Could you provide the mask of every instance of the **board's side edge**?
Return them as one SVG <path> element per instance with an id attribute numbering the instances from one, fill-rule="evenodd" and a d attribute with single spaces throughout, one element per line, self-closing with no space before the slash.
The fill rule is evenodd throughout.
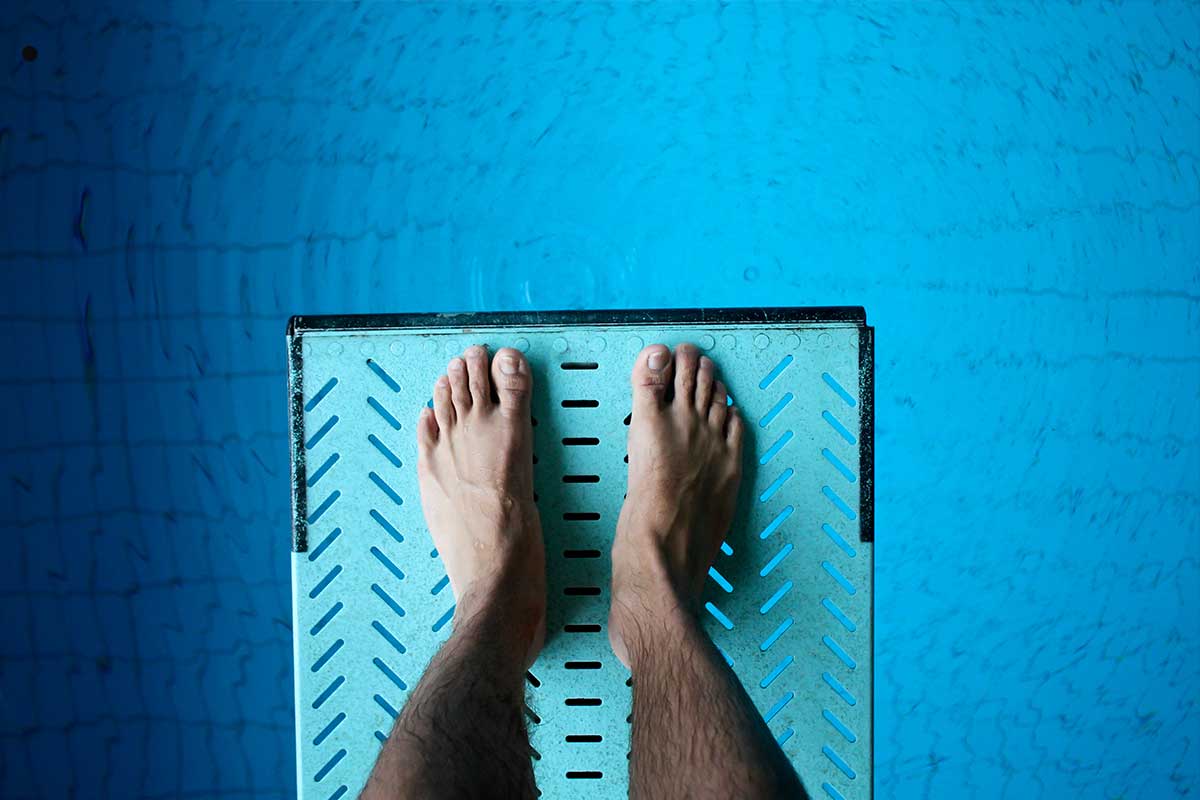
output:
<path id="1" fill-rule="evenodd" d="M 875 776 L 876 710 L 875 702 L 876 696 L 874 663 L 875 665 L 875 644 L 876 640 L 875 625 L 875 554 L 872 544 L 869 581 L 870 588 L 869 617 L 870 621 L 869 642 L 868 642 L 870 658 L 869 703 L 868 715 L 870 722 L 870 733 L 868 745 L 868 754 L 871 781 L 868 790 L 868 798 L 874 800 Z"/>
<path id="2" fill-rule="evenodd" d="M 293 721 L 295 738 L 296 788 L 298 800 L 303 800 L 306 796 L 304 776 L 305 759 L 304 758 L 302 714 L 303 683 L 301 677 L 301 638 L 292 635 L 293 661 L 293 683 L 294 705 Z M 292 631 L 300 630 L 300 618 L 299 577 L 298 572 L 299 560 L 293 553 L 289 558 L 291 562 Z"/>
<path id="3" fill-rule="evenodd" d="M 859 395 L 861 406 L 859 418 L 859 434 L 861 486 L 859 498 L 860 542 L 871 544 L 874 540 L 874 344 L 874 328 L 864 325 L 860 334 L 859 347 Z"/>
<path id="4" fill-rule="evenodd" d="M 291 486 L 293 514 L 291 548 L 294 553 L 307 552 L 307 522 L 306 469 L 303 447 L 304 433 L 302 334 L 297 327 L 298 316 L 289 320 L 287 340 L 288 353 L 289 431 L 290 436 Z"/>
<path id="5" fill-rule="evenodd" d="M 870 622 L 868 642 L 870 662 L 869 705 L 870 734 L 868 744 L 868 756 L 870 768 L 870 783 L 867 789 L 867 797 L 874 800 L 876 723 L 875 702 L 876 697 L 874 664 L 875 658 L 875 601 L 874 504 L 874 396 L 875 392 L 874 369 L 874 328 L 864 324 L 860 336 L 859 359 L 859 394 L 862 405 L 860 416 L 860 470 L 862 477 L 860 496 L 860 542 L 871 544 L 870 572 L 868 577 L 870 588 L 869 618 Z"/>
<path id="6" fill-rule="evenodd" d="M 295 554 L 307 551 L 306 471 L 303 456 L 304 425 L 303 414 L 303 375 L 302 338 L 297 326 L 298 318 L 293 316 L 288 323 L 286 339 L 288 364 L 287 387 L 288 392 L 290 468 L 292 511 L 291 556 L 292 631 L 300 630 L 300 611 L 298 560 Z M 303 688 L 300 669 L 301 647 L 300 639 L 292 634 L 294 710 L 293 719 L 295 736 L 296 782 L 297 797 L 301 800 L 305 797 L 302 703 Z"/>

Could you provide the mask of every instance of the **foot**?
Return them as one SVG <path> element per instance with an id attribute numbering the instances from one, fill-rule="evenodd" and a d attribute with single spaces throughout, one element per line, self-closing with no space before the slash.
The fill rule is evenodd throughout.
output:
<path id="1" fill-rule="evenodd" d="M 683 344 L 673 354 L 664 345 L 653 345 L 640 352 L 632 374 L 633 407 L 628 438 L 629 471 L 627 496 L 619 518 L 613 549 L 613 584 L 608 634 L 615 653 L 628 668 L 636 658 L 641 636 L 651 623 L 695 612 L 707 573 L 731 524 L 741 472 L 743 424 L 736 409 L 728 405 L 725 385 L 715 378 L 715 365 L 693 345 Z"/>
<path id="2" fill-rule="evenodd" d="M 423 408 L 418 423 L 418 474 L 422 506 L 434 543 L 443 560 L 456 602 L 455 627 L 487 610 L 502 622 L 506 641 L 531 664 L 544 639 L 546 598 L 545 559 L 540 522 L 533 497 L 531 406 L 532 373 L 522 353 L 510 348 L 500 349 L 490 363 L 486 349 L 475 345 L 448 363 L 447 373 L 436 380 L 433 393 L 433 409 Z"/>

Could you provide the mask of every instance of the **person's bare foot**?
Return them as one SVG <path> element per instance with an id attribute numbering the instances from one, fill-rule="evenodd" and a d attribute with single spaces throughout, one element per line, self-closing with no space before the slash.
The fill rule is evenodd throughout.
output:
<path id="1" fill-rule="evenodd" d="M 475 345 L 449 362 L 447 373 L 438 378 L 433 390 L 433 409 L 423 408 L 418 423 L 418 475 L 423 512 L 437 548 L 444 562 L 457 605 L 454 622 L 456 627 L 484 609 L 500 612 L 512 634 L 513 648 L 525 648 L 527 663 L 532 663 L 544 639 L 546 598 L 545 559 L 540 521 L 533 497 L 531 406 L 532 374 L 524 355 L 511 348 L 500 348 L 489 366 L 487 349 Z"/>
<path id="2" fill-rule="evenodd" d="M 683 344 L 673 354 L 663 345 L 650 345 L 639 354 L 632 373 L 633 408 L 628 437 L 629 470 L 627 495 L 618 521 L 612 556 L 613 567 L 609 638 L 617 657 L 629 667 L 636 656 L 639 635 L 657 621 L 664 622 L 677 612 L 694 613 L 706 576 L 732 521 L 740 477 L 743 423 L 735 408 L 727 405 L 726 386 L 715 378 L 714 363 L 693 345 Z"/>

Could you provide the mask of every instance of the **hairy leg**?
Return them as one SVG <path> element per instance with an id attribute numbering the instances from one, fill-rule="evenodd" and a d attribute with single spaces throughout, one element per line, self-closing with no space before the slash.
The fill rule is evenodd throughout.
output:
<path id="1" fill-rule="evenodd" d="M 380 754 L 361 796 L 369 800 L 404 798 L 532 797 L 536 794 L 522 707 L 524 671 L 542 645 L 545 627 L 545 562 L 539 518 L 532 497 L 532 437 L 529 402 L 532 383 L 529 365 L 519 352 L 506 348 L 498 351 L 490 366 L 486 349 L 473 347 L 451 362 L 434 387 L 434 410 L 424 409 L 418 422 L 418 471 L 423 512 L 446 569 L 456 601 L 453 631 L 412 692 Z"/>
<path id="2" fill-rule="evenodd" d="M 715 379 L 713 363 L 692 345 L 681 345 L 673 356 L 664 345 L 652 345 L 639 354 L 632 376 L 633 410 L 629 434 L 629 483 L 614 542 L 612 602 L 609 631 L 615 653 L 633 672 L 633 705 L 630 792 L 632 798 L 807 798 L 798 777 L 740 683 L 699 624 L 698 607 L 704 580 L 732 520 L 740 476 L 743 424 L 736 410 L 728 406 L 725 386 Z"/>

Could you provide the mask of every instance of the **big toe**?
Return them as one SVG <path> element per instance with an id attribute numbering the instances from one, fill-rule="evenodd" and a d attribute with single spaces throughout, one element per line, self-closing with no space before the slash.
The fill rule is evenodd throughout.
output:
<path id="1" fill-rule="evenodd" d="M 500 411 L 507 416 L 528 417 L 532 385 L 532 376 L 528 362 L 524 355 L 517 350 L 506 347 L 497 351 L 491 365 L 491 379 L 498 398 Z"/>
<path id="2" fill-rule="evenodd" d="M 653 344 L 643 349 L 638 355 L 631 377 L 633 399 L 635 412 L 639 409 L 649 410 L 661 407 L 665 400 L 668 389 L 671 385 L 673 377 L 673 361 L 671 351 L 663 344 Z"/>

